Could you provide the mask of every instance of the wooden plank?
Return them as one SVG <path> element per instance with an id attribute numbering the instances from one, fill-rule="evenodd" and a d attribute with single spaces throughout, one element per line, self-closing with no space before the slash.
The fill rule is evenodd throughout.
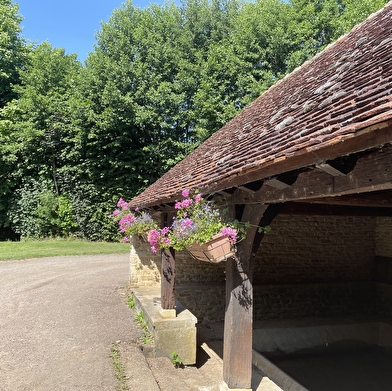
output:
<path id="1" fill-rule="evenodd" d="M 267 207 L 259 205 L 249 205 L 244 209 L 242 220 L 249 221 L 252 225 L 245 239 L 238 244 L 237 249 L 237 257 L 230 259 L 226 262 L 226 304 L 224 334 L 223 365 L 223 378 L 229 388 L 234 388 L 250 389 L 252 376 L 252 343 L 253 321 L 253 287 L 252 283 L 253 275 L 253 259 L 254 255 L 252 251 L 254 238 L 257 231 L 257 227 Z"/>
<path id="2" fill-rule="evenodd" d="M 162 309 L 175 309 L 175 255 L 174 250 L 169 250 L 164 249 L 162 252 L 161 282 L 161 303 Z"/>
<path id="3" fill-rule="evenodd" d="M 247 193 L 252 194 L 256 193 L 255 192 L 255 190 L 250 189 L 244 186 L 239 186 L 238 189 L 242 190 Z"/>

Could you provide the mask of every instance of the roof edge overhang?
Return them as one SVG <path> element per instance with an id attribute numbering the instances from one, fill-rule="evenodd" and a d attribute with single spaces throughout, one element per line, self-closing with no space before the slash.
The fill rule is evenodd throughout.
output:
<path id="1" fill-rule="evenodd" d="M 244 166 L 232 175 L 227 176 L 216 182 L 208 183 L 204 186 L 200 184 L 197 188 L 203 195 L 226 191 L 224 190 L 242 186 L 252 182 L 264 180 L 296 170 L 304 169 L 310 167 L 320 164 L 326 161 L 380 147 L 387 144 L 392 144 L 392 118 L 383 118 L 381 114 L 378 119 L 382 122 L 375 122 L 375 118 L 360 124 L 355 124 L 352 126 L 360 128 L 354 132 L 334 138 L 331 142 L 324 146 L 319 144 L 299 151 L 289 156 L 286 155 L 267 162 L 261 162 L 248 168 Z M 131 207 L 139 207 L 146 208 L 157 207 L 175 202 L 181 195 L 181 189 L 179 191 L 166 197 L 157 199 L 152 202 L 138 203 L 139 195 L 130 202 Z M 156 184 L 165 177 L 166 174 L 154 183 Z"/>

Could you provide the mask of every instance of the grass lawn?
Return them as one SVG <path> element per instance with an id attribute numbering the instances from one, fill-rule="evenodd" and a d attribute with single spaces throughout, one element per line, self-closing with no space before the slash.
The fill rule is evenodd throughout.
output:
<path id="1" fill-rule="evenodd" d="M 9 241 L 5 242 L 0 242 L 0 261 L 9 260 L 15 260 L 53 256 L 82 255 L 104 254 L 123 253 L 129 252 L 129 244 L 125 243 L 91 242 L 73 239 L 46 239 L 48 240 L 36 241 L 29 241 L 13 242 Z"/>

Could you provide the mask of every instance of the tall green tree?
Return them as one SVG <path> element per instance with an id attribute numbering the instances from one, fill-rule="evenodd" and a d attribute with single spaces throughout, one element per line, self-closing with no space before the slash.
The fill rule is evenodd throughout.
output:
<path id="1" fill-rule="evenodd" d="M 52 191 L 55 197 L 60 197 L 62 191 L 61 187 L 64 180 L 62 173 L 66 167 L 71 165 L 70 158 L 75 147 L 72 143 L 74 130 L 72 124 L 71 108 L 69 102 L 82 65 L 77 60 L 75 55 L 66 55 L 63 49 L 53 49 L 50 44 L 45 42 L 33 50 L 29 55 L 27 64 L 19 74 L 21 83 L 13 88 L 18 97 L 9 103 L 1 110 L 0 131 L 0 139 L 2 143 L 3 158 L 7 164 L 8 171 L 4 173 L 8 188 L 14 191 L 29 182 L 28 178 L 52 184 Z M 23 216 L 23 209 L 18 211 Z"/>
<path id="2" fill-rule="evenodd" d="M 288 71 L 290 71 L 312 57 L 342 35 L 346 33 L 353 27 L 364 20 L 367 16 L 383 7 L 387 2 L 387 0 L 291 0 L 287 12 L 288 16 L 286 34 L 282 35 L 284 40 L 291 42 L 291 49 L 287 59 Z"/>
<path id="3" fill-rule="evenodd" d="M 131 1 L 127 1 L 122 7 L 114 12 L 109 22 L 102 25 L 96 49 L 87 60 L 85 83 L 84 90 L 91 104 L 95 123 L 87 130 L 86 141 L 86 160 L 91 177 L 95 183 L 101 186 L 103 192 L 116 193 L 120 192 L 129 197 L 140 191 L 162 174 L 172 165 L 188 152 L 188 144 L 193 136 L 193 129 L 189 124 L 187 95 L 192 78 L 179 77 L 184 66 L 188 67 L 187 50 L 190 46 L 184 31 L 180 10 L 173 4 L 167 4 L 163 6 L 153 5 L 144 10 L 133 7 Z"/>
<path id="4" fill-rule="evenodd" d="M 0 0 L 0 109 L 17 96 L 12 87 L 20 82 L 19 73 L 27 61 L 27 56 L 29 48 L 21 36 L 21 29 L 20 24 L 22 19 L 19 13 L 19 9 L 17 4 L 13 4 L 11 0 Z M 10 170 L 13 164 L 12 158 L 7 155 L 7 140 L 6 135 L 2 136 L 0 127 L 0 227 L 4 225 L 6 221 L 5 217 L 8 206 L 8 199 L 12 191 L 9 175 Z"/>
<path id="5" fill-rule="evenodd" d="M 19 15 L 19 8 L 17 4 L 13 4 L 13 0 L 0 0 L 0 108 L 16 96 L 12 86 L 19 83 L 19 71 L 25 63 L 28 50 L 28 46 L 20 34 L 21 30 L 20 24 L 23 18 Z"/>
<path id="6" fill-rule="evenodd" d="M 58 170 L 68 158 L 68 152 L 66 142 L 72 129 L 70 125 L 68 101 L 72 95 L 81 67 L 75 55 L 66 55 L 63 49 L 53 49 L 49 43 L 45 42 L 33 50 L 29 56 L 29 62 L 20 73 L 21 84 L 13 88 L 19 97 L 8 104 L 2 111 L 2 118 L 3 134 L 8 134 L 8 145 L 16 163 L 14 170 L 15 177 L 37 176 L 51 179 L 56 190 L 58 193 Z"/>

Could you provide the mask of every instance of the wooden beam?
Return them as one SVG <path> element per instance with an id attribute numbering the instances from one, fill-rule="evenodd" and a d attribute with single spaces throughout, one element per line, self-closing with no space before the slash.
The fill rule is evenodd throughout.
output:
<path id="1" fill-rule="evenodd" d="M 254 255 L 252 252 L 254 239 L 257 231 L 257 227 L 267 207 L 259 205 L 247 205 L 244 210 L 242 220 L 250 222 L 252 224 L 245 239 L 238 244 L 237 249 L 237 257 L 230 259 L 226 262 L 226 304 L 224 334 L 223 365 L 223 378 L 229 388 L 233 388 L 250 389 L 252 376 L 252 343 L 253 321 L 253 259 Z"/>
<path id="2" fill-rule="evenodd" d="M 161 305 L 162 309 L 166 310 L 170 310 L 175 308 L 175 259 L 174 250 L 169 250 L 164 249 L 162 252 L 161 280 Z"/>
<path id="3" fill-rule="evenodd" d="M 369 152 L 359 157 L 355 168 L 347 175 L 340 177 L 335 177 L 319 170 L 310 169 L 301 173 L 295 183 L 289 188 L 280 190 L 265 186 L 259 191 L 253 195 L 249 194 L 245 196 L 242 192 L 242 198 L 238 199 L 237 192 L 230 201 L 234 203 L 259 203 L 272 204 L 293 201 L 302 201 L 320 198 L 372 192 L 392 189 L 392 147 L 388 145 L 378 150 Z"/>
<path id="4" fill-rule="evenodd" d="M 323 216 L 374 216 L 385 216 L 389 217 L 392 216 L 392 208 L 370 207 L 363 207 L 347 205 L 304 203 L 293 202 L 295 203 L 288 203 L 279 214 L 300 215 L 305 215 L 310 216 L 314 215 Z"/>
<path id="5" fill-rule="evenodd" d="M 384 191 L 379 191 L 368 193 L 363 193 L 332 197 L 317 198 L 315 199 L 309 200 L 307 204 L 323 204 L 343 206 L 350 206 L 366 208 L 379 209 L 387 209 L 392 208 L 392 190 L 386 190 Z"/>

